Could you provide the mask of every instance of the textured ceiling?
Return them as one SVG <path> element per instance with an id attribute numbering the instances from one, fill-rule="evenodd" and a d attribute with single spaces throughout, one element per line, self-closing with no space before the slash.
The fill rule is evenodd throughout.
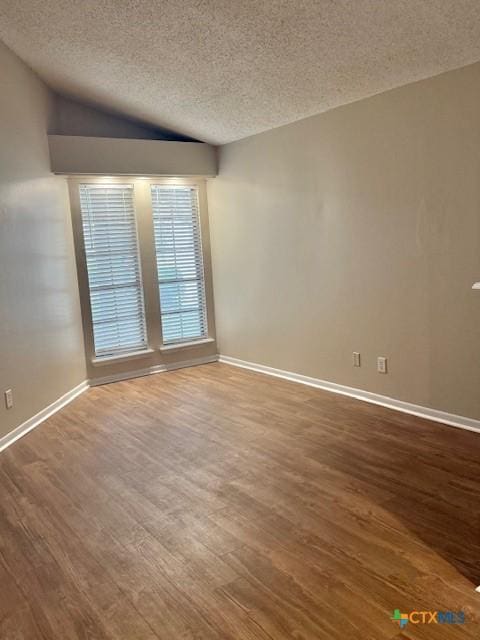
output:
<path id="1" fill-rule="evenodd" d="M 0 0 L 0 37 L 56 90 L 156 126 L 165 127 L 208 142 L 223 143 L 288 123 L 384 90 L 480 60 L 480 0 L 82 0 Z"/>

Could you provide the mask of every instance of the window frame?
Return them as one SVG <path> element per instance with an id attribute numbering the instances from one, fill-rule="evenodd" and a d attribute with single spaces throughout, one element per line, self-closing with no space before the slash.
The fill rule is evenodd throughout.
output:
<path id="1" fill-rule="evenodd" d="M 155 255 L 157 270 L 157 280 L 159 292 L 160 319 L 162 338 L 162 350 L 170 350 L 183 345 L 192 345 L 209 339 L 209 316 L 207 303 L 205 268 L 204 264 L 205 260 L 203 244 L 203 238 L 200 209 L 200 196 L 198 186 L 190 184 L 167 184 L 156 181 L 151 181 L 150 186 L 151 209 L 153 226 L 153 235 L 155 246 Z M 161 283 L 158 272 L 158 257 L 156 253 L 156 241 L 154 224 L 153 197 L 153 187 L 162 187 L 185 188 L 194 190 L 196 203 L 196 213 L 198 217 L 197 223 L 198 227 L 198 238 L 193 239 L 196 246 L 200 253 L 199 265 L 200 269 L 201 277 L 192 279 L 191 281 L 200 283 L 202 298 L 201 302 L 202 310 L 205 326 L 205 332 L 200 336 L 174 340 L 165 340 L 163 334 L 163 329 L 162 316 L 166 312 L 162 312 L 161 296 L 160 291 Z M 178 278 L 176 282 L 181 282 Z"/>
<path id="2" fill-rule="evenodd" d="M 88 262 L 87 251 L 85 241 L 85 224 L 81 210 L 83 249 L 87 274 L 91 322 L 93 338 L 93 348 L 95 361 L 101 361 L 104 359 L 118 359 L 136 354 L 140 354 L 149 350 L 148 336 L 144 298 L 144 290 L 140 246 L 138 234 L 138 228 L 137 215 L 135 201 L 136 197 L 135 184 L 130 182 L 120 183 L 114 183 L 85 181 L 81 181 L 78 186 L 80 199 L 80 210 L 82 198 L 81 200 L 80 190 L 82 186 L 91 187 L 92 190 L 110 186 L 119 188 L 124 186 L 130 188 L 131 192 L 133 215 L 133 230 L 135 237 L 136 259 L 138 271 L 138 280 L 137 285 L 139 290 L 141 310 L 143 312 L 142 325 L 144 340 L 143 344 L 135 345 L 130 348 L 106 350 L 97 349 L 95 342 L 95 322 L 93 321 L 92 304 L 92 290 L 90 278 L 88 270 Z M 113 290 L 122 288 L 113 284 L 111 287 L 106 287 L 107 290 Z"/>
<path id="3" fill-rule="evenodd" d="M 184 353 L 192 351 L 192 356 L 202 353 L 202 347 L 212 350 L 212 343 L 216 342 L 208 213 L 205 178 L 201 177 L 175 178 L 154 176 L 145 177 L 121 175 L 117 176 L 77 175 L 68 177 L 71 210 L 81 308 L 87 364 L 87 368 L 112 365 L 113 369 L 117 369 L 125 362 L 122 368 L 168 364 L 179 361 L 186 362 Z M 96 356 L 94 347 L 92 318 L 80 204 L 79 185 L 92 183 L 107 184 L 134 184 L 134 206 L 136 219 L 140 269 L 142 273 L 146 331 L 146 350 L 110 356 Z M 197 191 L 201 251 L 202 250 L 207 328 L 207 336 L 197 340 L 191 340 L 187 342 L 163 343 L 158 273 L 157 268 L 151 190 L 152 185 L 181 186 L 194 187 Z M 130 360 L 144 360 L 142 364 L 128 365 Z"/>

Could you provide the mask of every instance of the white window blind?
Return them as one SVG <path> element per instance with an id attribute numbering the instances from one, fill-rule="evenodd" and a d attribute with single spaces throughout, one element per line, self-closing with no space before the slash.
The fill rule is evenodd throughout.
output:
<path id="1" fill-rule="evenodd" d="M 89 284 L 95 351 L 97 356 L 115 355 L 143 349 L 147 347 L 143 293 L 133 195 L 133 185 L 101 184 L 81 184 L 80 189 L 80 200 L 85 250 Z"/>
<path id="2" fill-rule="evenodd" d="M 164 344 L 185 342 L 207 337 L 207 325 L 204 278 L 197 189 L 193 187 L 153 185 L 151 189 L 157 268 L 159 280 L 162 332 Z"/>

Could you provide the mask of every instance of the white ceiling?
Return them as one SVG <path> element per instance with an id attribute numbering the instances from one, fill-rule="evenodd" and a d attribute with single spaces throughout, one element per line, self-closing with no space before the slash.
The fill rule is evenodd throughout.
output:
<path id="1" fill-rule="evenodd" d="M 57 91 L 141 120 L 213 143 L 224 143 L 309 116 L 381 91 L 480 60 L 480 0 L 96 0 L 0 0 L 0 38 L 43 77 Z"/>

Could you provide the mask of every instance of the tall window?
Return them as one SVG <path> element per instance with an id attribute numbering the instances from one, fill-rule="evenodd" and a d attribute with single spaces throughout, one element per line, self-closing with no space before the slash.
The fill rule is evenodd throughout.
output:
<path id="1" fill-rule="evenodd" d="M 133 196 L 133 185 L 109 184 L 81 184 L 80 189 L 80 201 L 87 269 L 88 274 L 95 352 L 97 356 L 117 355 L 145 349 L 147 345 L 143 294 Z"/>
<path id="2" fill-rule="evenodd" d="M 161 185 L 152 185 L 151 190 L 156 254 L 160 296 L 162 333 L 164 344 L 180 343 L 207 337 L 207 326 L 204 277 L 198 205 L 198 193 L 196 187 Z"/>

